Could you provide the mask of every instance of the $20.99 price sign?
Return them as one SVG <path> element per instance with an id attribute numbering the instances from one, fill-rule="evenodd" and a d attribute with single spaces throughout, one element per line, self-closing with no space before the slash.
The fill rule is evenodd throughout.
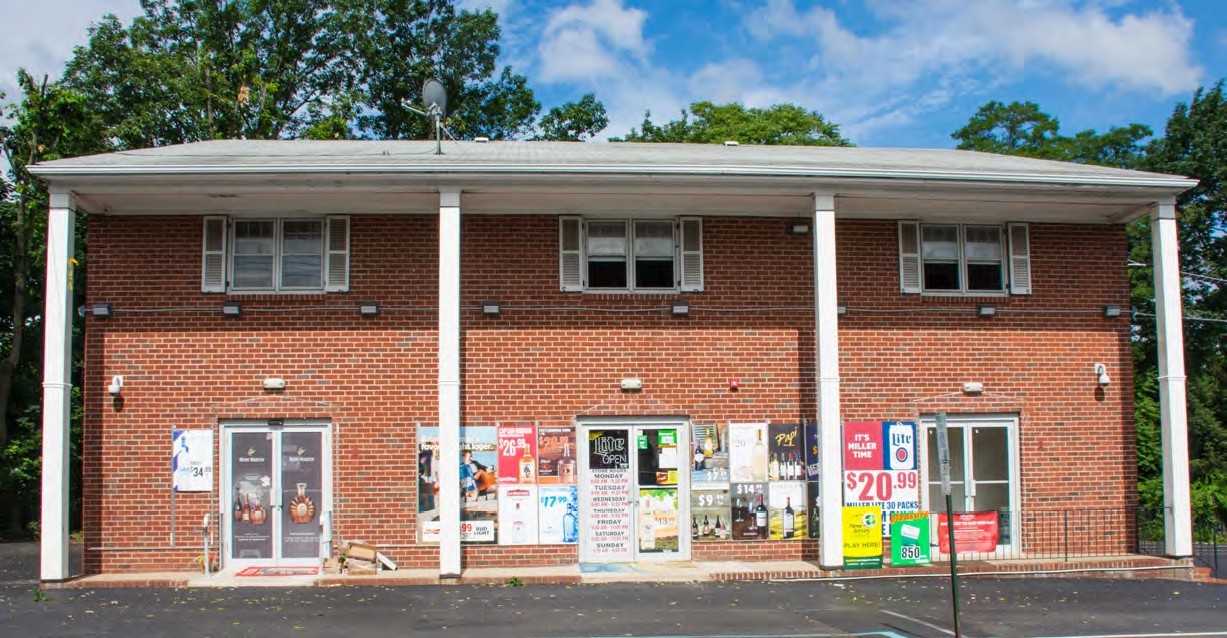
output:
<path id="1" fill-rule="evenodd" d="M 844 424 L 844 501 L 846 506 L 881 506 L 884 530 L 888 529 L 891 514 L 897 512 L 914 512 L 920 509 L 920 479 L 916 461 L 916 426 L 914 422 L 849 422 Z"/>

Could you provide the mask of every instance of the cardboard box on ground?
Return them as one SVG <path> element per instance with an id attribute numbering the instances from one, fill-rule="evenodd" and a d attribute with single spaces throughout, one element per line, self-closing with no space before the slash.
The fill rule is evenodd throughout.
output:
<path id="1" fill-rule="evenodd" d="M 397 564 L 378 551 L 374 545 L 358 541 L 353 541 L 342 544 L 340 557 L 326 559 L 324 563 L 324 573 L 347 573 L 351 575 L 370 575 L 382 570 L 397 570 Z"/>

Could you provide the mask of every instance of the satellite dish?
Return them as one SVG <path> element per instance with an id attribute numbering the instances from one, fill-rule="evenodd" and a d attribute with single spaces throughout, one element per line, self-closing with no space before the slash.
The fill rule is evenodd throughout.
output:
<path id="1" fill-rule="evenodd" d="M 446 113 L 447 99 L 446 88 L 441 82 L 435 79 L 428 79 L 424 84 L 422 90 L 423 102 L 427 110 L 427 112 L 438 117 L 442 117 Z"/>

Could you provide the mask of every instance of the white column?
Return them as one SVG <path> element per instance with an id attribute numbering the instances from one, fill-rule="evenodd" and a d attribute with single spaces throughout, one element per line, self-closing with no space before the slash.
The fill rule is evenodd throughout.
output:
<path id="1" fill-rule="evenodd" d="M 71 194 L 65 190 L 53 188 L 51 192 L 47 232 L 44 328 L 42 482 L 40 535 L 41 553 L 40 577 L 44 581 L 63 581 L 70 577 L 69 552 L 69 453 L 73 298 L 72 283 L 75 225 Z"/>
<path id="2" fill-rule="evenodd" d="M 460 420 L 460 218 L 460 189 L 441 189 L 440 194 L 439 223 L 439 303 L 438 348 L 439 481 L 440 542 L 440 577 L 458 577 L 461 571 L 459 466 L 460 452 L 459 436 Z"/>
<path id="3" fill-rule="evenodd" d="M 815 321 L 817 373 L 817 390 L 820 463 L 821 535 L 820 565 L 829 569 L 842 567 L 842 439 L 841 435 L 838 318 L 834 195 L 815 194 L 813 232 L 814 250 Z"/>
<path id="4" fill-rule="evenodd" d="M 1182 298 L 1175 202 L 1170 200 L 1155 204 L 1151 212 L 1152 246 L 1156 303 L 1160 404 L 1165 516 L 1165 551 L 1168 556 L 1183 557 L 1192 555 L 1192 527 L 1187 429 L 1186 384 L 1182 327 Z"/>

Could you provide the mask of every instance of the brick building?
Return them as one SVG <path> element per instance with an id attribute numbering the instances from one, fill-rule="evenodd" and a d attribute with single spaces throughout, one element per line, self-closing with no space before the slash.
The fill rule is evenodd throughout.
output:
<path id="1" fill-rule="evenodd" d="M 201 552 L 200 522 L 206 514 L 224 565 L 318 563 L 336 541 L 362 539 L 399 563 L 457 574 L 462 566 L 519 566 L 671 559 L 811 559 L 832 567 L 842 560 L 840 516 L 846 492 L 844 422 L 901 422 L 915 425 L 916 493 L 921 510 L 939 507 L 933 420 L 945 413 L 952 434 L 956 510 L 998 512 L 999 542 L 1021 555 L 1037 547 L 1027 516 L 1051 510 L 1126 510 L 1136 502 L 1126 222 L 1146 214 L 1154 219 L 1161 344 L 1165 457 L 1169 464 L 1168 553 L 1188 554 L 1188 506 L 1174 196 L 1193 183 L 1185 178 L 968 152 L 823 148 L 468 142 L 449 144 L 439 156 L 427 142 L 254 142 L 220 141 L 56 161 L 32 168 L 51 185 L 46 368 L 43 578 L 66 578 L 67 351 L 77 305 L 85 321 L 84 523 L 87 573 L 189 569 Z M 73 222 L 88 216 L 88 298 L 71 295 Z"/>

